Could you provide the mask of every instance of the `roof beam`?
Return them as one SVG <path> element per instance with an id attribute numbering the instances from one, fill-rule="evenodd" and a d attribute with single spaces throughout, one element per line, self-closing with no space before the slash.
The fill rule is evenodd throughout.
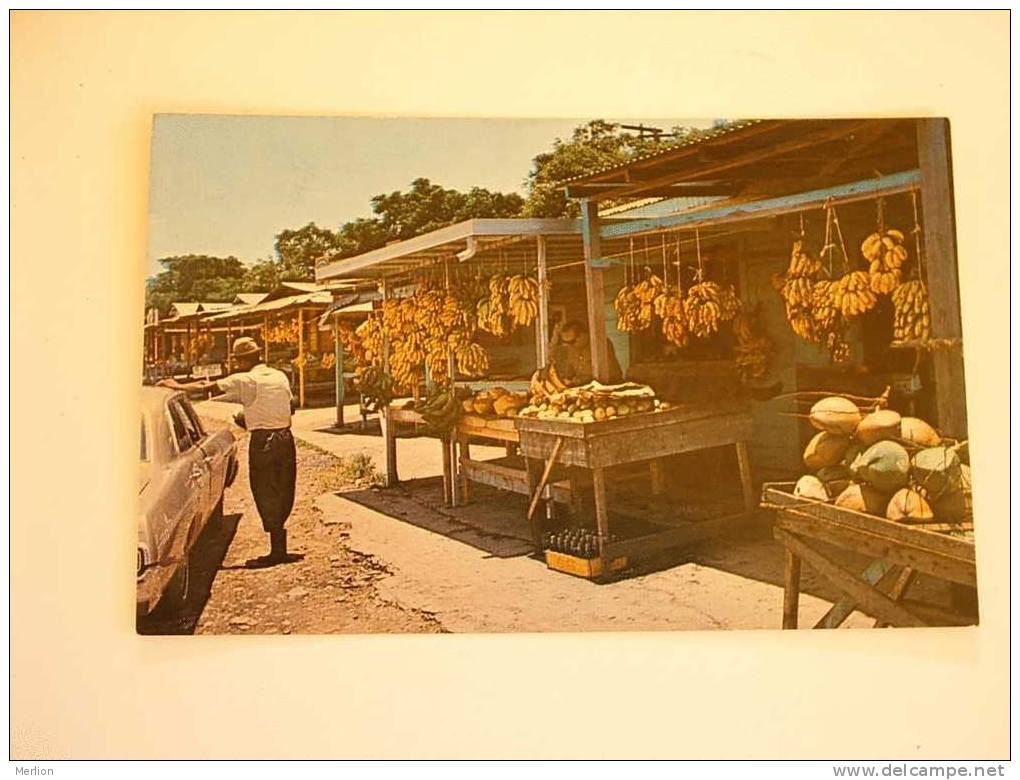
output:
<path id="1" fill-rule="evenodd" d="M 782 143 L 772 144 L 689 172 L 687 176 L 706 177 L 770 159 L 811 146 L 839 139 L 877 120 L 862 120 L 849 123 L 839 122 L 837 126 L 806 134 Z M 594 198 L 598 199 L 607 198 L 637 197 L 654 188 L 675 184 L 680 173 L 675 171 L 648 180 L 609 189 Z"/>
<path id="2" fill-rule="evenodd" d="M 676 197 L 693 196 L 730 195 L 736 194 L 738 188 L 731 182 L 684 182 L 651 189 L 641 193 L 646 197 Z M 608 183 L 567 185 L 566 190 L 567 198 L 598 198 L 603 192 L 611 195 L 623 185 Z"/>
<path id="3" fill-rule="evenodd" d="M 786 213 L 792 213 L 823 205 L 830 200 L 836 204 L 872 199 L 880 195 L 887 195 L 916 189 L 921 181 L 918 169 L 812 191 L 749 202 L 733 203 L 663 217 L 602 224 L 601 237 L 605 239 L 617 238 L 681 228 L 733 222 L 750 219 L 758 219 Z"/>

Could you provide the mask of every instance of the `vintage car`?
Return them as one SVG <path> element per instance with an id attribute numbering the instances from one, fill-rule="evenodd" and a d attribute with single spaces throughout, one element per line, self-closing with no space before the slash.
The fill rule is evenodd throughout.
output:
<path id="1" fill-rule="evenodd" d="M 237 472 L 236 441 L 227 427 L 210 433 L 206 431 L 185 393 L 158 387 L 143 387 L 141 415 L 141 469 L 137 564 L 137 614 L 148 615 L 162 600 L 166 609 L 180 608 L 187 596 L 190 558 L 193 545 L 208 522 L 222 519 L 224 490 L 233 482 Z"/>

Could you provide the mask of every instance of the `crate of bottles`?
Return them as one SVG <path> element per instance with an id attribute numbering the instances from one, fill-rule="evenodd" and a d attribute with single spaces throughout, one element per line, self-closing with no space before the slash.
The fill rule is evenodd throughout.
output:
<path id="1" fill-rule="evenodd" d="M 547 567 L 554 570 L 589 579 L 599 578 L 604 575 L 603 563 L 598 553 L 598 537 L 594 531 L 584 528 L 575 528 L 545 534 L 544 543 Z M 628 567 L 628 558 L 618 557 L 609 562 L 609 574 L 621 571 Z"/>

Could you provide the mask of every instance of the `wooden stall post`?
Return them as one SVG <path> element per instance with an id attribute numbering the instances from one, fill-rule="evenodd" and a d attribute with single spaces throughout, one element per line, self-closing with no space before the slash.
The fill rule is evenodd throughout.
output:
<path id="1" fill-rule="evenodd" d="M 931 336 L 936 339 L 953 339 L 958 345 L 962 335 L 952 183 L 948 119 L 917 119 L 917 145 L 921 181 L 920 190 L 922 205 L 924 238 L 927 260 L 926 267 L 931 319 Z M 962 345 L 932 351 L 938 424 L 944 434 L 958 438 L 967 438 L 967 424 L 963 354 Z"/>
<path id="2" fill-rule="evenodd" d="M 305 408 L 305 371 L 304 360 L 305 356 L 304 343 L 304 309 L 298 308 L 297 316 L 298 334 L 298 374 L 299 406 Z"/>
<path id="3" fill-rule="evenodd" d="M 595 265 L 602 257 L 600 229 L 596 202 L 586 198 L 581 200 L 582 233 L 585 261 L 585 277 L 587 300 L 589 341 L 592 354 L 592 368 L 594 379 L 605 383 L 610 382 L 606 327 L 604 271 Z"/>
<path id="4" fill-rule="evenodd" d="M 344 425 L 344 404 L 345 400 L 343 370 L 343 348 L 339 336 L 339 311 L 333 311 L 332 327 L 334 342 L 335 364 L 335 378 L 336 426 L 341 429 Z"/>
<path id="5" fill-rule="evenodd" d="M 386 486 L 391 487 L 396 486 L 399 480 L 397 468 L 396 438 L 392 420 L 390 414 L 390 406 L 387 402 L 379 412 L 380 428 L 384 440 L 386 456 Z M 389 375 L 389 341 L 384 329 L 382 342 L 383 354 L 383 372 Z M 384 303 L 389 300 L 389 285 L 384 278 L 381 282 L 382 299 Z"/>
<path id="6" fill-rule="evenodd" d="M 262 334 L 263 336 L 263 362 L 268 364 L 269 360 L 269 343 L 268 339 L 269 329 L 269 317 L 267 313 L 263 318 Z"/>
<path id="7" fill-rule="evenodd" d="M 785 569 L 783 612 L 782 629 L 796 629 L 798 625 L 798 610 L 800 586 L 801 568 L 800 558 L 789 549 L 785 549 L 785 556 L 786 560 Z"/>
<path id="8" fill-rule="evenodd" d="M 537 278 L 540 290 L 538 304 L 538 312 L 536 324 L 536 334 L 537 368 L 542 368 L 548 365 L 550 361 L 549 348 L 549 314 L 547 253 L 546 240 L 544 236 L 539 235 L 536 239 L 537 259 Z"/>
<path id="9" fill-rule="evenodd" d="M 226 326 L 226 373 L 229 375 L 232 371 L 232 328 L 231 321 L 228 319 Z"/>

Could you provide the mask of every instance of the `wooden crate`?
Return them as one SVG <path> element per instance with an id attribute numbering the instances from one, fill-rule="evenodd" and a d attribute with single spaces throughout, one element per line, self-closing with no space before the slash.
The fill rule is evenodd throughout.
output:
<path id="1" fill-rule="evenodd" d="M 545 557 L 548 568 L 572 575 L 589 579 L 594 579 L 603 576 L 603 567 L 602 560 L 598 558 L 590 559 L 581 558 L 564 553 L 550 550 L 545 550 Z M 624 570 L 628 565 L 628 559 L 624 557 L 616 557 L 609 562 L 609 572 L 618 572 Z"/>

